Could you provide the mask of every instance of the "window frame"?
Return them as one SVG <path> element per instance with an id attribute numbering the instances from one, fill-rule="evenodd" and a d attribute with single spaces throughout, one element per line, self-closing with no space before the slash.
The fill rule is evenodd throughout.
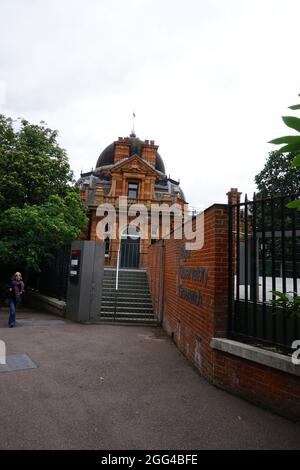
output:
<path id="1" fill-rule="evenodd" d="M 139 182 L 137 181 L 128 181 L 127 190 L 127 195 L 128 199 L 133 199 L 137 200 L 139 197 Z M 130 191 L 135 191 L 135 196 L 131 196 L 130 193 Z M 130 185 L 134 185 L 136 189 L 130 188 Z"/>

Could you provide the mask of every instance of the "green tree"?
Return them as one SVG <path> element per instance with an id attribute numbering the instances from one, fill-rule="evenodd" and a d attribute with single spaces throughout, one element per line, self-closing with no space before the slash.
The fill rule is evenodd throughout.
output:
<path id="1" fill-rule="evenodd" d="M 25 204 L 40 204 L 48 200 L 51 195 L 65 196 L 69 190 L 69 186 L 73 177 L 65 150 L 60 147 L 57 142 L 57 132 L 42 125 L 34 125 L 25 120 L 20 121 L 18 130 L 14 130 L 14 121 L 0 114 L 0 210 L 4 210 L 10 207 L 21 207 Z"/>
<path id="2" fill-rule="evenodd" d="M 255 182 L 259 193 L 266 195 L 270 195 L 273 193 L 278 193 L 283 192 L 286 194 L 293 194 L 300 191 L 300 168 L 295 168 L 291 166 L 295 156 L 295 153 L 290 153 L 286 156 L 275 151 L 270 152 L 264 167 L 255 177 Z"/>
<path id="3" fill-rule="evenodd" d="M 49 200 L 41 205 L 26 205 L 22 208 L 13 207 L 5 211 L 5 216 L 0 218 L 0 254 L 2 262 L 6 264 L 20 264 L 30 270 L 38 271 L 43 260 L 48 257 L 66 242 L 71 242 L 80 235 L 81 228 L 86 222 L 86 217 L 80 205 L 79 195 L 75 193 L 70 193 L 64 199 L 58 196 L 50 196 Z"/>
<path id="4" fill-rule="evenodd" d="M 57 132 L 45 127 L 44 122 L 39 125 L 33 125 L 24 120 L 20 121 L 19 126 L 10 118 L 0 115 L 0 264 L 21 266 L 28 270 L 39 271 L 43 261 L 52 256 L 54 252 L 64 244 L 78 238 L 87 221 L 85 210 L 81 203 L 78 189 L 74 184 L 66 152 L 57 144 Z"/>

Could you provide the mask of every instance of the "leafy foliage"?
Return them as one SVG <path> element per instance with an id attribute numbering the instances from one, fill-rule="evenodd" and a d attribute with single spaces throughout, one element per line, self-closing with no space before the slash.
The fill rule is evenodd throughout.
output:
<path id="1" fill-rule="evenodd" d="M 39 204 L 45 202 L 52 195 L 66 196 L 68 184 L 72 182 L 72 174 L 65 150 L 60 148 L 57 142 L 57 132 L 43 126 L 33 125 L 22 119 L 18 131 L 14 131 L 14 121 L 0 114 L 0 210 L 4 210 L 10 207 L 21 207 L 25 204 Z"/>
<path id="2" fill-rule="evenodd" d="M 260 193 L 265 196 L 269 196 L 273 193 L 280 193 L 284 187 L 285 194 L 292 194 L 300 192 L 300 168 L 296 168 L 292 167 L 292 163 L 296 154 L 290 153 L 286 155 L 286 156 L 275 151 L 269 153 L 266 163 L 262 171 L 255 176 L 255 182 L 259 192 Z"/>
<path id="3" fill-rule="evenodd" d="M 85 212 L 81 203 L 78 190 L 73 184 L 71 171 L 66 153 L 57 143 L 57 132 L 45 127 L 44 122 L 39 125 L 33 125 L 24 120 L 20 122 L 18 131 L 14 121 L 0 114 L 0 262 L 7 265 L 23 266 L 27 269 L 39 271 L 42 261 L 53 253 L 65 243 L 70 242 L 77 238 L 88 221 Z"/>
<path id="4" fill-rule="evenodd" d="M 47 202 L 41 205 L 26 205 L 22 208 L 13 207 L 5 211 L 5 216 L 0 219 L 0 253 L 2 261 L 7 264 L 18 264 L 25 265 L 28 269 L 39 270 L 39 266 L 46 255 L 55 251 L 67 242 L 71 242 L 80 235 L 80 227 L 85 224 L 85 215 L 80 206 L 79 194 L 71 192 L 63 199 L 58 196 L 51 196 Z"/>
<path id="5" fill-rule="evenodd" d="M 300 296 L 297 296 L 296 293 L 292 292 L 283 293 L 279 291 L 271 291 L 278 298 L 270 301 L 270 304 L 276 309 L 274 313 L 284 312 L 282 313 L 289 318 L 294 317 L 300 317 Z"/>
<path id="6" fill-rule="evenodd" d="M 300 135 L 294 135 L 292 136 L 287 136 L 275 139 L 269 142 L 278 145 L 283 143 L 286 144 L 277 151 L 280 153 L 294 152 L 294 157 L 292 161 L 292 167 L 296 168 L 300 167 Z M 295 130 L 300 134 L 300 119 L 296 117 L 292 116 L 283 116 L 282 119 L 285 124 L 290 128 Z M 291 201 L 287 206 L 291 208 L 296 208 L 300 210 L 300 199 L 295 201 Z M 289 109 L 296 110 L 300 110 L 300 104 L 289 106 Z"/>

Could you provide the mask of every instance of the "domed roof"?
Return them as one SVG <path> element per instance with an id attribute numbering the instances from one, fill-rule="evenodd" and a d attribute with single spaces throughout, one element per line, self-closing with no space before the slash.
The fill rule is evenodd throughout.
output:
<path id="1" fill-rule="evenodd" d="M 108 165 L 112 165 L 114 162 L 114 142 L 105 148 L 100 155 L 97 161 L 96 165 L 96 169 L 103 166 Z M 130 156 L 136 154 L 141 156 L 142 145 L 146 144 L 145 142 L 136 137 L 135 134 L 131 134 L 128 140 L 130 144 Z M 158 152 L 157 154 L 155 168 L 159 171 L 165 174 L 165 169 L 163 161 Z"/>

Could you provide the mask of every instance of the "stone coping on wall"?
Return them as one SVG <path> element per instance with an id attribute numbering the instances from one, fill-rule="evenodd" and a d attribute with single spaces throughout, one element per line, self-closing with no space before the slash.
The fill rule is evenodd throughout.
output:
<path id="1" fill-rule="evenodd" d="M 29 303 L 33 306 L 44 308 L 46 310 L 64 317 L 66 309 L 66 302 L 62 300 L 56 298 L 50 297 L 35 291 L 28 289 L 27 292 Z"/>
<path id="2" fill-rule="evenodd" d="M 275 369 L 300 377 L 300 365 L 294 364 L 293 365 L 291 357 L 251 345 L 224 338 L 211 338 L 210 346 L 214 349 L 254 362 Z"/>

